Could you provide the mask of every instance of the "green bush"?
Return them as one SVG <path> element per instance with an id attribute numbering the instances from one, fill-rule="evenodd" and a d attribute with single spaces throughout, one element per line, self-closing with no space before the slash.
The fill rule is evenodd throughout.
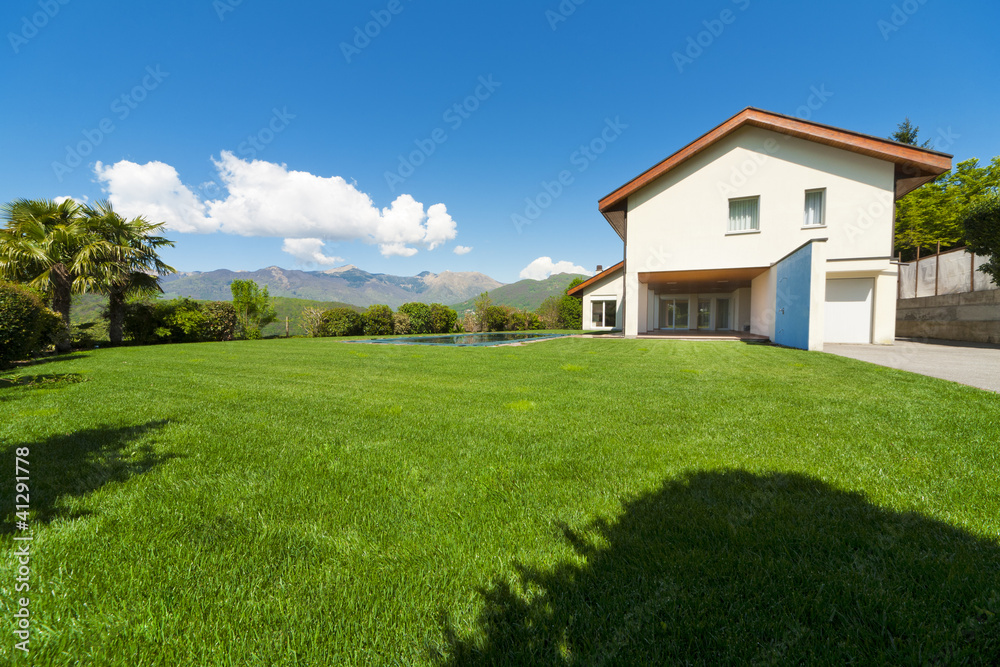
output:
<path id="1" fill-rule="evenodd" d="M 70 333 L 72 347 L 76 349 L 82 349 L 93 348 L 102 340 L 108 340 L 108 335 L 107 324 L 104 322 L 96 322 L 92 321 L 72 326 Z"/>
<path id="2" fill-rule="evenodd" d="M 505 307 L 493 305 L 487 308 L 485 313 L 486 325 L 486 331 L 491 332 L 502 332 L 507 330 L 508 322 L 508 313 Z"/>
<path id="3" fill-rule="evenodd" d="M 399 335 L 406 335 L 411 333 L 410 324 L 410 316 L 403 312 L 397 312 L 394 316 L 394 334 Z"/>
<path id="4" fill-rule="evenodd" d="M 233 340 L 237 326 L 237 319 L 236 310 L 231 302 L 214 301 L 203 304 L 202 309 L 206 318 L 203 331 L 204 338 L 214 341 L 228 341 Z"/>
<path id="5" fill-rule="evenodd" d="M 0 367 L 7 366 L 10 362 L 26 358 L 51 343 L 53 337 L 63 326 L 61 318 L 46 307 L 41 297 L 32 290 L 14 283 L 0 282 Z"/>
<path id="6" fill-rule="evenodd" d="M 566 295 L 561 298 L 559 302 L 558 315 L 558 326 L 563 329 L 578 330 L 582 329 L 582 299 L 575 297 Z"/>
<path id="7" fill-rule="evenodd" d="M 199 303 L 189 299 L 180 299 L 163 304 L 167 313 L 164 320 L 169 333 L 167 337 L 170 342 L 197 342 L 205 339 L 208 320 L 207 316 L 202 312 Z"/>
<path id="8" fill-rule="evenodd" d="M 364 335 L 376 336 L 381 335 L 392 335 L 394 332 L 394 315 L 392 309 L 387 305 L 371 305 L 363 314 L 363 331 Z"/>
<path id="9" fill-rule="evenodd" d="M 447 334 L 455 331 L 458 318 L 456 311 L 440 303 L 434 303 L 430 305 L 430 325 L 431 333 Z"/>
<path id="10" fill-rule="evenodd" d="M 183 298 L 169 301 L 156 301 L 144 300 L 127 303 L 124 310 L 123 332 L 126 339 L 139 344 L 194 342 L 209 340 L 227 340 L 232 338 L 236 319 L 235 311 L 229 303 L 215 302 L 203 305 L 191 299 Z"/>
<path id="11" fill-rule="evenodd" d="M 361 314 L 352 309 L 344 307 L 340 307 L 327 310 L 324 314 L 325 330 L 325 334 L 329 336 L 351 336 L 362 335 L 364 328 L 364 323 Z"/>
<path id="12" fill-rule="evenodd" d="M 420 334 L 433 333 L 431 318 L 431 309 L 427 304 L 419 302 L 412 302 L 401 305 L 398 312 L 404 313 L 409 316 L 410 324 L 410 333 L 415 334 Z"/>

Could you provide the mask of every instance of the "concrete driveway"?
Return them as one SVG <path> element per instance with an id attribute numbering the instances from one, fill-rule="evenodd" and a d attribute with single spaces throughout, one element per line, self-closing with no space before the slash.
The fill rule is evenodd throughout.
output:
<path id="1" fill-rule="evenodd" d="M 926 341 L 919 342 L 898 338 L 894 346 L 839 344 L 825 344 L 824 352 L 964 384 L 990 391 L 1000 393 L 1000 346 L 957 341 Z"/>

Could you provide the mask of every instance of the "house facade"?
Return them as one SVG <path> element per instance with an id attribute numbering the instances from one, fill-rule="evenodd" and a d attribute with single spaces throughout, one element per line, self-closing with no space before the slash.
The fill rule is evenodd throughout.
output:
<path id="1" fill-rule="evenodd" d="M 895 200 L 952 168 L 950 155 L 760 110 L 748 108 L 600 200 L 599 209 L 624 243 L 624 261 L 577 287 L 573 293 L 583 298 L 585 329 L 623 329 L 626 336 L 689 330 L 751 332 L 791 347 L 821 351 L 824 342 L 892 344 L 894 338 L 898 269 L 892 258 Z"/>

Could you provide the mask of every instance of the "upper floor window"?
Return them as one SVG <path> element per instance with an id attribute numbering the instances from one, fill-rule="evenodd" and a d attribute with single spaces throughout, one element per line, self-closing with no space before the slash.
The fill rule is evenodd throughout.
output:
<path id="1" fill-rule="evenodd" d="M 759 231 L 759 208 L 760 196 L 735 199 L 729 199 L 729 217 L 728 232 L 734 232 Z"/>
<path id="2" fill-rule="evenodd" d="M 817 190 L 810 190 L 805 192 L 804 227 L 820 227 L 826 224 L 824 207 L 825 203 L 825 189 L 819 189 Z"/>

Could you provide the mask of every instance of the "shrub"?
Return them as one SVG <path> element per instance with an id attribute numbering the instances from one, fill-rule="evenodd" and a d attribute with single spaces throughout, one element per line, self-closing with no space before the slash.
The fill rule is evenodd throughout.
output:
<path id="1" fill-rule="evenodd" d="M 475 333 L 480 331 L 480 320 L 474 311 L 467 311 L 464 316 L 461 325 L 460 324 L 462 330 L 467 333 Z"/>
<path id="2" fill-rule="evenodd" d="M 308 337 L 323 337 L 327 335 L 326 330 L 326 322 L 324 316 L 325 312 L 322 308 L 308 307 L 301 312 L 300 321 L 302 327 Z"/>
<path id="3" fill-rule="evenodd" d="M 578 330 L 582 329 L 582 300 L 576 297 L 566 295 L 562 297 L 559 302 L 558 317 L 558 327 L 564 329 Z"/>
<path id="4" fill-rule="evenodd" d="M 61 318 L 46 307 L 41 297 L 32 290 L 14 283 L 0 282 L 0 368 L 13 361 L 26 358 L 51 342 L 54 335 L 64 327 Z"/>
<path id="5" fill-rule="evenodd" d="M 491 332 L 502 332 L 506 330 L 508 323 L 508 312 L 501 306 L 489 306 L 485 312 L 486 325 L 485 330 Z"/>
<path id="6" fill-rule="evenodd" d="M 325 324 L 325 334 L 331 336 L 350 336 L 361 335 L 363 331 L 363 320 L 361 314 L 352 309 L 343 307 L 326 310 L 323 316 Z"/>
<path id="7" fill-rule="evenodd" d="M 206 319 L 203 330 L 203 337 L 208 340 L 217 341 L 230 341 L 234 338 L 238 322 L 235 308 L 231 302 L 214 301 L 203 304 L 202 309 Z"/>
<path id="8" fill-rule="evenodd" d="M 430 313 L 431 333 L 447 334 L 452 332 L 455 328 L 458 316 L 456 311 L 440 303 L 434 303 L 430 305 Z"/>
<path id="9" fill-rule="evenodd" d="M 126 339 L 139 344 L 148 344 L 158 341 L 157 330 L 162 328 L 163 323 L 157 305 L 147 300 L 127 302 L 124 308 L 123 325 L 123 334 Z M 105 318 L 108 313 L 104 313 Z"/>
<path id="10" fill-rule="evenodd" d="M 231 340 L 233 335 L 236 317 L 231 305 L 223 302 L 214 302 L 203 305 L 191 299 L 183 298 L 169 301 L 152 301 L 146 300 L 129 302 L 124 307 L 123 332 L 126 339 L 139 344 L 194 342 L 209 340 Z M 103 317 L 109 316 L 106 310 Z"/>
<path id="11" fill-rule="evenodd" d="M 394 334 L 399 335 L 405 335 L 410 333 L 411 331 L 410 325 L 411 323 L 409 315 L 403 312 L 397 312 L 394 316 Z"/>
<path id="12" fill-rule="evenodd" d="M 208 320 L 207 316 L 202 312 L 199 304 L 193 300 L 184 298 L 160 304 L 160 308 L 167 333 L 165 337 L 170 342 L 197 342 L 207 337 L 206 332 Z"/>
<path id="13" fill-rule="evenodd" d="M 410 319 L 410 333 L 415 334 L 433 333 L 431 321 L 431 309 L 427 304 L 418 302 L 405 303 L 399 308 L 399 312 L 407 314 Z"/>
<path id="14" fill-rule="evenodd" d="M 364 335 L 378 336 L 379 335 L 392 335 L 395 330 L 393 310 L 387 305 L 371 305 L 363 314 L 363 331 Z"/>
<path id="15" fill-rule="evenodd" d="M 540 319 L 536 314 L 526 310 L 522 311 L 516 309 L 508 308 L 508 324 L 507 329 L 511 331 L 519 331 L 538 330 L 544 328 L 544 326 Z"/>
<path id="16" fill-rule="evenodd" d="M 70 332 L 71 343 L 73 348 L 78 349 L 92 348 L 102 339 L 106 340 L 108 335 L 106 322 L 87 322 L 81 324 L 72 326 Z"/>
<path id="17" fill-rule="evenodd" d="M 549 329 L 556 329 L 559 325 L 559 307 L 561 298 L 556 296 L 550 296 L 544 300 L 536 312 L 544 328 Z"/>

